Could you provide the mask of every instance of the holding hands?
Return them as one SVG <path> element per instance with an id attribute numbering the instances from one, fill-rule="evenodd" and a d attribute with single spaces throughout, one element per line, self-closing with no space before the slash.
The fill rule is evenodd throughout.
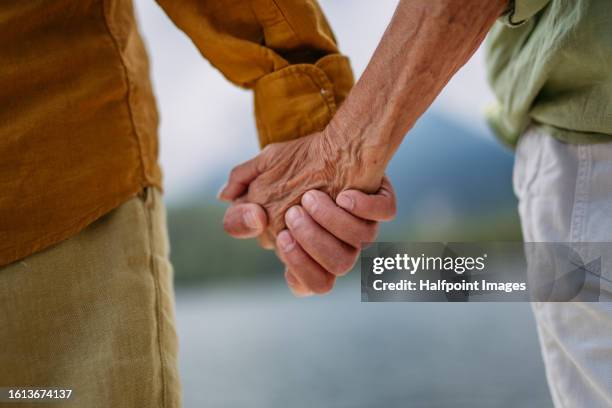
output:
<path id="1" fill-rule="evenodd" d="M 374 241 L 379 221 L 391 220 L 395 214 L 395 195 L 387 177 L 368 170 L 358 148 L 325 131 L 296 140 L 269 145 L 256 157 L 234 168 L 227 184 L 219 194 L 220 199 L 233 202 L 224 219 L 224 227 L 231 236 L 238 238 L 259 237 L 263 247 L 276 248 L 277 254 L 286 267 L 285 278 L 292 292 L 299 296 L 327 293 L 332 289 L 336 277 L 347 273 L 355 263 L 362 243 Z"/>
<path id="2" fill-rule="evenodd" d="M 234 168 L 220 198 L 235 203 L 225 215 L 225 228 L 232 235 L 238 237 L 258 236 L 265 247 L 276 247 L 277 254 L 287 267 L 286 280 L 295 294 L 325 293 L 331 289 L 336 277 L 347 272 L 356 260 L 361 242 L 372 241 L 376 233 L 376 222 L 391 219 L 395 212 L 395 198 L 389 183 L 384 177 L 385 168 L 405 136 L 454 74 L 473 54 L 494 22 L 507 8 L 508 0 L 487 1 L 475 0 L 459 2 L 442 1 L 401 1 L 370 62 L 358 81 L 324 130 L 296 140 L 268 145 L 256 158 Z"/>

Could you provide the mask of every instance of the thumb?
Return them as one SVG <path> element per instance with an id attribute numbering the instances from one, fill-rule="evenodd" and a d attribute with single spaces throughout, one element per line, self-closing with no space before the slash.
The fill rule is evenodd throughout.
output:
<path id="1" fill-rule="evenodd" d="M 346 190 L 340 193 L 335 200 L 337 204 L 352 214 L 363 219 L 373 221 L 388 221 L 394 218 L 396 214 L 396 198 L 395 193 L 389 179 L 385 176 L 382 181 L 382 185 L 376 194 L 367 194 L 357 190 Z"/>

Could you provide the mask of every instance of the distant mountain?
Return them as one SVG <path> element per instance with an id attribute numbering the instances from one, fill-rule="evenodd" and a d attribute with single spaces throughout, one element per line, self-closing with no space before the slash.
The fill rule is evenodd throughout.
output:
<path id="1" fill-rule="evenodd" d="M 411 218 L 421 218 L 424 212 L 428 216 L 435 216 L 436 211 L 446 212 L 448 216 L 478 216 L 515 209 L 516 203 L 511 184 L 513 160 L 511 152 L 487 136 L 461 126 L 440 115 L 429 113 L 421 118 L 407 136 L 389 166 L 388 173 L 396 189 L 399 203 L 400 216 Z"/>

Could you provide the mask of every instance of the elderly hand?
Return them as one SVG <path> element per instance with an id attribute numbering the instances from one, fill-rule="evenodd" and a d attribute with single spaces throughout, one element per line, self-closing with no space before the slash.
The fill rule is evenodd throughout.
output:
<path id="1" fill-rule="evenodd" d="M 366 192 L 375 192 L 380 187 L 384 172 L 369 155 L 367 160 L 356 139 L 348 139 L 332 132 L 328 126 L 325 131 L 287 142 L 268 145 L 257 157 L 234 168 L 231 173 L 227 184 L 218 195 L 220 199 L 231 201 L 239 200 L 261 205 L 267 213 L 269 226 L 267 232 L 268 238 L 275 238 L 277 234 L 285 228 L 285 214 L 289 208 L 299 203 L 304 193 L 309 190 L 320 190 L 335 199 L 341 191 L 352 188 Z"/>
<path id="2" fill-rule="evenodd" d="M 346 190 L 339 194 L 335 202 L 326 194 L 317 190 L 308 191 L 302 198 L 301 205 L 294 206 L 286 215 L 287 230 L 281 231 L 276 240 L 278 256 L 286 266 L 285 278 L 289 287 L 296 296 L 303 296 L 315 293 L 325 293 L 332 289 L 336 277 L 344 274 L 349 271 L 357 258 L 362 243 L 374 241 L 377 231 L 378 221 L 386 221 L 394 218 L 396 205 L 394 192 L 387 178 L 384 178 L 380 190 L 375 194 L 368 194 L 355 190 Z M 224 227 L 229 234 L 237 238 L 249 238 L 259 236 L 267 227 L 267 215 L 261 206 L 250 203 L 236 203 L 227 210 L 224 220 Z"/>

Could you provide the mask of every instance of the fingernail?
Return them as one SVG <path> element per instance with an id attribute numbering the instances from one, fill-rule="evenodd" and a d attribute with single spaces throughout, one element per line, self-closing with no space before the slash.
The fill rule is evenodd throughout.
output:
<path id="1" fill-rule="evenodd" d="M 296 226 L 299 222 L 302 217 L 302 213 L 301 209 L 297 206 L 294 206 L 289 209 L 286 215 L 286 220 L 288 224 L 292 226 Z"/>
<path id="2" fill-rule="evenodd" d="M 295 246 L 295 242 L 293 238 L 290 233 L 286 230 L 280 232 L 277 239 L 278 241 L 278 245 L 283 252 L 288 252 L 292 250 Z"/>
<path id="3" fill-rule="evenodd" d="M 218 198 L 216 199 L 221 199 L 222 194 L 226 187 L 227 187 L 227 183 L 224 183 L 220 188 L 217 193 L 216 197 Z"/>
<path id="4" fill-rule="evenodd" d="M 346 194 L 341 194 L 337 197 L 336 201 L 339 206 L 343 208 L 348 210 L 352 210 L 353 209 L 355 205 L 354 200 L 350 195 Z"/>
<path id="5" fill-rule="evenodd" d="M 258 218 L 253 211 L 247 211 L 243 213 L 243 220 L 246 226 L 250 228 L 251 229 L 256 230 L 261 228 L 261 224 Z"/>
<path id="6" fill-rule="evenodd" d="M 303 205 L 308 209 L 313 210 L 315 205 L 316 201 L 316 200 L 313 193 L 309 192 L 308 192 L 303 195 L 302 200 Z"/>

